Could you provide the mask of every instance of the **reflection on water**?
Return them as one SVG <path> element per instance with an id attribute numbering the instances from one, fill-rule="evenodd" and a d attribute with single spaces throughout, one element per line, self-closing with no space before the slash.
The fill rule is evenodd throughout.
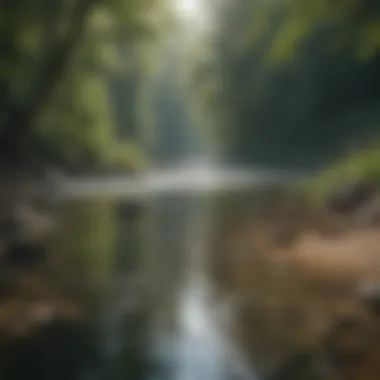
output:
<path id="1" fill-rule="evenodd" d="M 184 197 L 179 199 L 166 199 L 163 203 L 167 206 L 159 209 L 160 216 L 170 214 L 170 219 L 173 224 L 169 231 L 163 228 L 160 232 L 162 246 L 155 249 L 162 254 L 173 248 L 182 259 L 178 262 L 184 267 L 177 267 L 182 276 L 172 275 L 172 283 L 168 285 L 177 289 L 173 295 L 175 308 L 174 313 L 177 320 L 174 329 L 164 334 L 158 334 L 158 350 L 161 354 L 167 352 L 166 356 L 160 358 L 166 361 L 169 372 L 161 376 L 153 375 L 154 379 L 160 378 L 184 380 L 199 379 L 227 379 L 226 360 L 224 345 L 219 336 L 216 322 L 209 310 L 210 301 L 208 293 L 208 284 L 203 274 L 202 257 L 207 246 L 205 239 L 207 235 L 207 208 L 203 199 Z M 177 233 L 173 234 L 174 225 Z M 170 297 L 170 292 L 165 295 Z M 158 326 L 160 330 L 164 326 Z"/>
<path id="2" fill-rule="evenodd" d="M 59 268 L 61 277 L 67 285 L 82 290 L 84 303 L 91 299 L 93 304 L 90 308 L 95 325 L 101 336 L 99 349 L 107 363 L 108 373 L 105 378 L 119 379 L 180 380 L 206 379 L 213 380 L 246 379 L 235 373 L 237 368 L 229 355 L 223 331 L 221 313 L 210 306 L 213 302 L 209 283 L 204 273 L 204 257 L 207 253 L 207 242 L 209 218 L 206 200 L 198 196 L 175 196 L 155 199 L 146 204 L 144 215 L 138 222 L 130 220 L 123 211 L 125 204 L 112 201 L 68 202 L 62 210 L 61 227 L 66 232 L 58 236 L 56 241 L 55 268 Z M 99 378 L 99 368 L 86 372 L 86 379 L 104 378 L 104 370 Z M 80 263 L 80 268 L 73 270 Z"/>
<path id="3" fill-rule="evenodd" d="M 188 380 L 202 378 L 213 379 L 228 379 L 227 374 L 227 365 L 225 348 L 217 327 L 217 322 L 212 318 L 205 294 L 205 288 L 201 285 L 207 285 L 202 283 L 192 288 L 187 289 L 183 295 L 180 313 L 181 327 L 181 333 L 178 340 L 177 359 L 177 366 L 175 379 L 182 380 Z"/>
<path id="4" fill-rule="evenodd" d="M 255 380 L 259 377 L 247 364 L 231 338 L 230 322 L 232 308 L 215 289 L 206 272 L 214 222 L 217 217 L 215 210 L 214 188 L 209 180 L 196 186 L 197 192 L 180 181 L 173 191 L 154 194 L 155 188 L 164 184 L 145 190 L 151 194 L 138 200 L 143 210 L 140 218 L 134 218 L 136 209 L 112 191 L 107 198 L 103 190 L 95 197 L 96 189 L 87 200 L 80 184 L 71 184 L 80 194 L 75 200 L 63 199 L 58 210 L 59 228 L 50 246 L 47 272 L 55 283 L 72 295 L 80 306 L 86 327 L 92 340 L 93 353 L 85 366 L 86 379 L 187 380 L 207 379 L 212 380 Z M 253 181 L 244 175 L 238 178 L 225 178 L 227 182 L 231 180 L 237 187 L 250 184 L 255 188 L 257 178 Z M 217 188 L 222 182 L 223 176 L 218 174 Z M 198 181 L 197 176 L 187 182 Z M 233 189 L 227 186 L 229 195 Z"/>
<path id="5" fill-rule="evenodd" d="M 300 239 L 296 246 L 275 241 L 284 223 L 288 228 L 292 222 L 297 233 L 298 222 L 307 220 L 307 213 L 294 206 L 296 214 L 289 218 L 289 204 L 282 210 L 282 199 L 277 192 L 255 188 L 215 194 L 185 191 L 154 195 L 140 200 L 143 211 L 140 218 L 131 217 L 131 204 L 114 197 L 63 201 L 58 211 L 59 228 L 51 244 L 46 270 L 53 285 L 65 290 L 67 299 L 57 301 L 58 305 L 82 331 L 78 337 L 86 353 L 80 357 L 86 379 L 186 380 L 199 379 L 222 380 L 257 379 L 271 371 L 298 347 L 311 347 L 319 336 L 320 317 L 333 315 L 338 301 L 349 307 L 347 281 L 339 286 L 326 270 L 335 265 L 351 273 L 351 264 L 344 268 L 330 255 L 328 265 L 315 259 L 330 246 L 333 240 Z M 44 300 L 30 315 L 54 315 L 56 306 Z M 295 249 L 307 249 L 309 255 L 294 262 L 288 260 Z M 66 348 L 70 352 L 60 354 L 77 366 L 69 346 L 79 347 L 78 341 L 73 338 Z M 248 361 L 237 348 L 237 340 L 250 356 Z M 247 365 L 252 362 L 260 369 L 260 377 Z M 47 350 L 51 337 L 39 346 L 37 350 Z M 27 289 L 41 285 L 26 282 Z M 348 245 L 343 245 L 346 258 Z M 316 255 L 311 263 L 314 250 Z"/>

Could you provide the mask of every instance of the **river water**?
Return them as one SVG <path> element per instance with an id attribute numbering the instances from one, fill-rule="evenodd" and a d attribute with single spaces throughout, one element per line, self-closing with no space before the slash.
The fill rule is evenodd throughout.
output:
<path id="1" fill-rule="evenodd" d="M 75 228 L 81 245 L 74 248 L 78 251 L 87 251 L 88 267 L 77 275 L 79 284 L 85 282 L 87 287 L 94 287 L 102 296 L 98 298 L 96 319 L 101 338 L 100 350 L 110 370 L 108 375 L 92 370 L 85 379 L 184 380 L 258 380 L 259 376 L 229 336 L 229 324 L 231 309 L 226 301 L 219 297 L 206 273 L 211 228 L 213 217 L 210 206 L 215 192 L 222 189 L 232 191 L 236 188 L 261 186 L 269 181 L 278 180 L 277 176 L 262 177 L 249 173 L 232 176 L 228 173 L 224 175 L 191 169 L 178 175 L 175 171 L 135 180 L 91 181 L 66 181 L 61 187 L 61 195 L 65 196 L 63 210 L 73 210 L 63 223 L 62 228 Z M 136 221 L 131 221 L 126 211 L 130 201 L 139 201 L 143 209 L 143 215 Z M 81 232 L 73 225 L 73 219 L 81 219 L 87 232 Z M 93 272 L 88 274 L 89 267 Z"/>

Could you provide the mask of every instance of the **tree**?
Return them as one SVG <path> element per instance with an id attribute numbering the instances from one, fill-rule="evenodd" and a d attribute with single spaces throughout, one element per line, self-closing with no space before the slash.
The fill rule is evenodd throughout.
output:
<path id="1" fill-rule="evenodd" d="M 256 3 L 242 0 L 219 9 L 219 27 L 213 38 L 211 58 L 200 60 L 190 74 L 191 82 L 190 91 L 197 100 L 198 107 L 202 107 L 203 114 L 215 116 L 226 159 L 243 163 L 251 163 L 318 166 L 344 153 L 349 149 L 365 146 L 368 140 L 377 136 L 379 118 L 378 105 L 380 98 L 379 81 L 379 43 L 377 30 L 380 26 L 379 5 L 370 1 L 312 1 L 307 4 L 297 0 L 290 0 L 283 2 L 264 2 Z M 212 82 L 217 83 L 217 91 L 207 93 L 207 85 Z"/>
<path id="2" fill-rule="evenodd" d="M 107 150 L 98 146 L 101 140 L 111 141 L 114 136 L 114 131 L 104 132 L 102 137 L 91 138 L 95 121 L 102 119 L 104 131 L 112 125 L 113 113 L 107 106 L 109 104 L 107 82 L 116 73 L 131 77 L 136 73 L 127 73 L 126 61 L 141 60 L 141 50 L 159 31 L 158 27 L 165 11 L 165 5 L 155 0 L 136 1 L 108 0 L 84 0 L 77 2 L 62 0 L 53 5 L 45 0 L 29 0 L 27 4 L 16 1 L 2 3 L 1 35 L 6 49 L 1 61 L 0 93 L 1 97 L 0 111 L 1 115 L 0 144 L 2 157 L 9 160 L 22 157 L 32 136 L 39 147 L 54 153 L 62 145 L 61 151 L 70 149 L 70 153 L 64 153 L 75 160 L 81 155 L 92 156 Z M 142 75 L 135 81 L 142 83 Z M 128 54 L 120 54 L 128 48 Z"/>

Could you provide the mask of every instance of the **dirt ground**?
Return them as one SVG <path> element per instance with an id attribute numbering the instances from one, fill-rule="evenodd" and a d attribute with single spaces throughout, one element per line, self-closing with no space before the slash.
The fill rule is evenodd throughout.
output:
<path id="1" fill-rule="evenodd" d="M 301 350 L 314 350 L 318 351 L 336 322 L 346 318 L 355 318 L 363 323 L 365 330 L 372 331 L 369 336 L 380 336 L 380 326 L 374 313 L 370 311 L 360 292 L 363 287 L 380 282 L 380 228 L 376 227 L 359 228 L 343 222 L 331 229 L 331 219 L 329 228 L 324 228 L 328 223 L 318 222 L 318 228 L 308 221 L 303 224 L 298 221 L 296 231 L 289 234 L 289 239 L 283 239 L 285 228 L 294 225 L 293 220 L 284 218 L 273 222 L 261 220 L 247 221 L 236 225 L 223 235 L 223 243 L 216 247 L 212 262 L 213 273 L 222 288 L 238 300 L 235 327 L 237 338 L 251 354 L 253 361 L 260 364 L 265 368 L 277 365 Z M 362 369 L 352 368 L 348 374 L 336 378 L 343 379 L 362 380 L 380 378 L 380 369 L 367 361 Z M 364 338 L 365 333 L 359 333 L 360 337 L 355 336 L 354 341 L 365 341 L 363 345 L 373 353 L 380 350 L 380 342 L 374 346 L 373 340 Z M 320 377 L 324 380 L 331 377 Z"/>

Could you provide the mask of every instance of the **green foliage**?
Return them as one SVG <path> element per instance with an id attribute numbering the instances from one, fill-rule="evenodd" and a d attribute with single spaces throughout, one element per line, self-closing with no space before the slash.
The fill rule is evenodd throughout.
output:
<path id="1" fill-rule="evenodd" d="M 283 59 L 294 57 L 297 53 L 297 45 L 303 41 L 306 41 L 315 30 L 322 28 L 330 28 L 331 32 L 330 37 L 335 43 L 335 46 L 343 46 L 348 47 L 357 58 L 370 59 L 378 52 L 380 47 L 379 42 L 378 32 L 380 25 L 379 5 L 374 2 L 370 2 L 365 0 L 348 0 L 337 2 L 332 0 L 318 1 L 319 0 L 311 1 L 306 4 L 298 0 L 291 0 L 287 2 L 289 15 L 282 22 L 279 32 L 274 40 L 270 51 L 275 59 Z"/>
<path id="2" fill-rule="evenodd" d="M 129 96 L 120 100 L 134 113 L 133 107 L 126 104 L 140 100 L 140 89 L 154 72 L 154 65 L 147 62 L 155 62 L 152 44 L 162 33 L 168 15 L 165 1 L 151 0 L 108 0 L 88 1 L 89 7 L 82 21 L 79 16 L 76 3 L 68 0 L 62 0 L 53 4 L 45 0 L 28 0 L 26 4 L 3 5 L 0 12 L 1 24 L 0 31 L 5 49 L 0 62 L 0 94 L 4 100 L 0 103 L 1 126 L 0 131 L 9 128 L 8 121 L 11 107 L 31 104 L 40 85 L 48 74 L 44 70 L 44 65 L 54 50 L 70 36 L 70 29 L 75 22 L 83 24 L 72 48 L 65 57 L 63 79 L 52 86 L 52 91 L 34 121 L 32 148 L 45 158 L 64 165 L 126 164 L 133 167 L 141 154 L 135 153 L 138 142 L 127 132 L 139 128 L 139 118 L 118 119 L 112 104 L 112 91 L 109 87 L 109 80 L 115 74 L 123 78 L 124 94 L 129 91 Z M 133 87 L 129 83 L 131 78 L 136 78 Z M 138 107 L 148 107 L 146 102 Z"/>
<path id="3" fill-rule="evenodd" d="M 245 163 L 262 163 L 270 165 L 283 165 L 320 166 L 336 159 L 350 149 L 354 149 L 377 134 L 380 117 L 378 110 L 380 98 L 380 84 L 379 43 L 380 7 L 377 3 L 363 0 L 349 0 L 338 2 L 330 0 L 305 2 L 298 0 L 290 0 L 283 2 L 251 2 L 247 0 L 240 0 L 218 10 L 219 26 L 213 35 L 204 38 L 212 43 L 208 49 L 199 46 L 188 70 L 188 87 L 196 112 L 200 113 L 216 127 L 227 160 Z"/>

